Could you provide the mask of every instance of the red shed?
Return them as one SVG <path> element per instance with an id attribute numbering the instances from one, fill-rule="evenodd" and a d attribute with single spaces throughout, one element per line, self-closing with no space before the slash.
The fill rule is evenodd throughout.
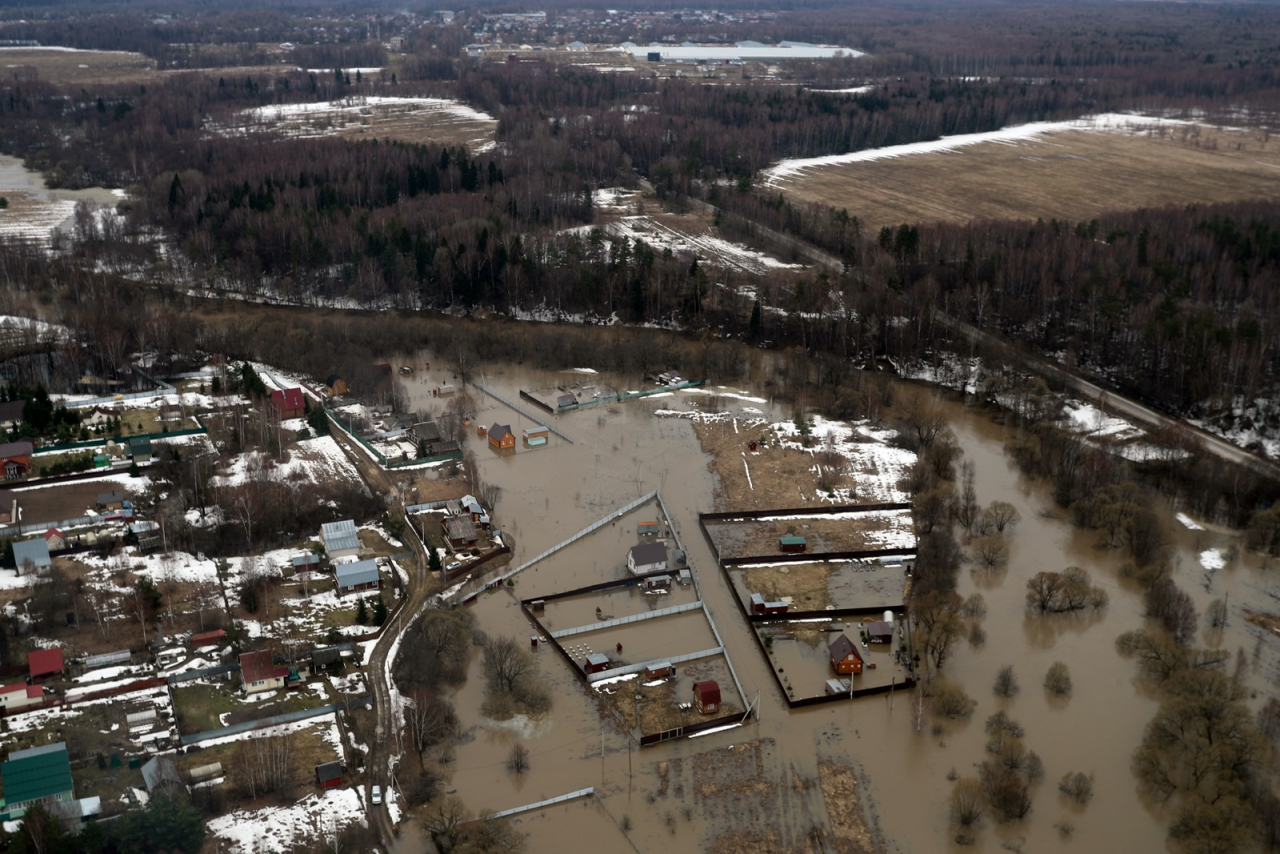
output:
<path id="1" fill-rule="evenodd" d="M 61 676 L 64 668 L 63 654 L 61 648 L 52 648 L 33 651 L 28 653 L 28 664 L 31 677 L 35 681 Z"/>
<path id="2" fill-rule="evenodd" d="M 706 680 L 695 683 L 693 687 L 695 702 L 699 712 L 703 714 L 713 714 L 718 711 L 721 700 L 720 688 L 715 680 Z"/>
<path id="3" fill-rule="evenodd" d="M 324 789 L 336 788 L 342 784 L 342 770 L 341 763 L 337 761 L 326 762 L 315 766 L 316 779 L 318 784 Z"/>
<path id="4" fill-rule="evenodd" d="M 841 634 L 836 640 L 829 645 L 829 656 L 832 665 L 839 675 L 855 675 L 862 673 L 864 661 L 856 646 L 845 634 Z"/>
<path id="5" fill-rule="evenodd" d="M 225 641 L 226 633 L 222 628 L 214 630 L 193 634 L 188 640 L 188 645 L 194 647 L 213 645 L 218 645 Z"/>
<path id="6" fill-rule="evenodd" d="M 606 670 L 610 668 L 610 662 L 606 655 L 596 653 L 592 653 L 585 658 L 584 665 L 584 669 L 587 674 L 592 674 Z"/>

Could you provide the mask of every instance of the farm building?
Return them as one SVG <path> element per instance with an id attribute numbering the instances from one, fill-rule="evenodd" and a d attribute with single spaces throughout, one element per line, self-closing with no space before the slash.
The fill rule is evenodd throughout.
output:
<path id="1" fill-rule="evenodd" d="M 627 567 L 634 574 L 643 574 L 667 569 L 667 553 L 666 546 L 661 543 L 643 543 L 632 547 L 629 551 L 627 558 Z"/>
<path id="2" fill-rule="evenodd" d="M 226 639 L 226 632 L 222 629 L 214 630 L 192 634 L 188 641 L 188 645 L 194 647 L 217 645 L 222 644 Z"/>
<path id="3" fill-rule="evenodd" d="M 335 582 L 339 595 L 360 590 L 376 589 L 381 586 L 381 578 L 378 572 L 376 560 L 370 559 L 353 563 L 341 564 L 335 568 Z"/>
<path id="4" fill-rule="evenodd" d="M 336 761 L 332 761 L 316 765 L 315 770 L 316 780 L 322 789 L 336 788 L 342 784 L 342 767 L 340 762 Z"/>
<path id="5" fill-rule="evenodd" d="M 240 659 L 242 682 L 242 688 L 246 694 L 256 693 L 283 688 L 289 672 L 288 667 L 279 667 L 274 664 L 271 652 L 264 650 L 256 652 L 241 654 Z"/>
<path id="6" fill-rule="evenodd" d="M 589 675 L 609 669 L 610 665 L 610 661 L 604 654 L 596 653 L 592 653 L 585 658 L 584 663 L 584 670 Z"/>
<path id="7" fill-rule="evenodd" d="M 11 442 L 0 444 L 0 468 L 4 480 L 13 480 L 23 478 L 29 475 L 31 470 L 31 459 L 33 451 L 33 446 L 31 442 Z"/>
<path id="8" fill-rule="evenodd" d="M 287 389 L 272 391 L 270 399 L 273 407 L 281 419 L 296 418 L 304 417 L 306 413 L 306 401 L 301 388 L 296 387 Z"/>
<path id="9" fill-rule="evenodd" d="M 73 799 L 73 784 L 67 748 L 65 742 L 58 743 L 11 752 L 7 761 L 0 765 L 0 778 L 3 782 L 8 818 L 12 820 L 21 817 L 33 804 L 66 801 Z"/>
<path id="10" fill-rule="evenodd" d="M 336 522 L 324 523 L 321 527 L 320 536 L 328 557 L 332 560 L 337 558 L 358 556 L 361 547 L 354 520 L 344 520 Z"/>
<path id="11" fill-rule="evenodd" d="M 646 680 L 670 677 L 675 675 L 675 667 L 670 662 L 664 661 L 660 661 L 647 664 L 644 671 L 644 676 Z"/>
<path id="12" fill-rule="evenodd" d="M 329 393 L 336 396 L 348 394 L 349 389 L 347 381 L 339 375 L 334 374 L 326 378 L 325 386 Z"/>
<path id="13" fill-rule="evenodd" d="M 515 447 L 515 437 L 508 425 L 493 424 L 487 431 L 489 444 L 492 448 L 501 450 L 510 449 Z"/>
<path id="14" fill-rule="evenodd" d="M 802 536 L 782 536 L 779 541 L 779 547 L 782 552 L 787 553 L 797 553 L 806 551 L 806 539 Z"/>
<path id="15" fill-rule="evenodd" d="M 154 793 L 157 789 L 170 786 L 182 788 L 183 784 L 176 766 L 171 758 L 164 756 L 156 756 L 141 766 L 141 771 L 148 793 Z"/>
<path id="16" fill-rule="evenodd" d="M 647 536 L 654 537 L 659 535 L 660 531 L 660 525 L 658 521 L 647 521 L 639 523 L 637 527 L 637 532 L 639 536 Z"/>
<path id="17" fill-rule="evenodd" d="M 894 630 L 894 626 L 892 622 L 886 621 L 875 621 L 867 624 L 866 629 L 869 643 L 891 643 L 893 638 Z"/>
<path id="18" fill-rule="evenodd" d="M 566 409 L 577 405 L 578 401 L 575 395 L 571 393 L 567 393 L 557 396 L 557 409 Z"/>
<path id="19" fill-rule="evenodd" d="M 474 545 L 478 537 L 475 523 L 470 514 L 462 514 L 445 517 L 443 521 L 443 527 L 445 535 L 450 545 L 456 549 L 468 546 Z"/>
<path id="20" fill-rule="evenodd" d="M 31 681 L 41 681 L 61 676 L 64 669 L 63 653 L 61 647 L 55 647 L 50 649 L 35 650 L 28 653 L 28 664 Z"/>
<path id="21" fill-rule="evenodd" d="M 721 699 L 721 693 L 718 683 L 714 680 L 705 680 L 694 683 L 693 688 L 695 706 L 701 714 L 714 714 L 719 710 Z"/>
<path id="22" fill-rule="evenodd" d="M 856 646 L 845 634 L 841 634 L 838 638 L 829 645 L 829 657 L 832 665 L 838 675 L 858 675 L 862 673 L 864 662 L 862 657 Z"/>
<path id="23" fill-rule="evenodd" d="M 34 572 L 38 573 L 51 567 L 51 560 L 48 543 L 42 538 L 30 540 L 13 542 L 13 551 L 16 569 L 20 576 Z"/>
<path id="24" fill-rule="evenodd" d="M 7 712 L 13 711 L 43 702 L 44 697 L 43 687 L 37 685 L 28 685 L 24 683 L 18 683 L 0 688 L 0 711 Z"/>
<path id="25" fill-rule="evenodd" d="M 130 650 L 125 649 L 116 651 L 87 656 L 84 661 L 85 669 L 94 669 L 104 667 L 126 665 L 131 662 L 132 654 Z"/>
<path id="26" fill-rule="evenodd" d="M 549 436 L 549 430 L 545 427 L 538 427 L 534 428 L 528 428 L 523 431 L 523 441 L 526 447 L 539 447 L 547 444 Z"/>
<path id="27" fill-rule="evenodd" d="M 107 492 L 99 493 L 96 502 L 99 508 L 107 510 L 116 510 L 123 509 L 123 503 L 126 499 L 125 494 L 120 490 L 112 490 Z"/>
<path id="28" fill-rule="evenodd" d="M 58 528 L 49 528 L 42 536 L 49 550 L 59 550 L 65 548 L 67 544 L 65 536 Z"/>

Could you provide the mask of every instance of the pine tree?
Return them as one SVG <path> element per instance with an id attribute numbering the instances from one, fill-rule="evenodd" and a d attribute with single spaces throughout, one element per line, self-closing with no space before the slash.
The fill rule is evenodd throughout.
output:
<path id="1" fill-rule="evenodd" d="M 365 598 L 359 598 L 355 618 L 356 623 L 360 625 L 367 625 L 369 616 Z"/>

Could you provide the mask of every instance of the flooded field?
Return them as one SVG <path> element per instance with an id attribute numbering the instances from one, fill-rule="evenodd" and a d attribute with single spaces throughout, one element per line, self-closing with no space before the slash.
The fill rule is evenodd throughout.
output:
<path id="1" fill-rule="evenodd" d="M 465 449 L 476 453 L 482 479 L 500 487 L 494 522 L 514 538 L 513 567 L 541 553 L 650 490 L 658 489 L 749 704 L 759 697 L 760 719 L 730 730 L 641 749 L 558 655 L 544 646 L 536 655 L 556 705 L 544 720 L 482 721 L 483 682 L 477 661 L 454 699 L 469 739 L 458 748 L 450 785 L 472 810 L 515 808 L 592 786 L 595 799 L 534 811 L 517 818 L 533 852 L 595 852 L 604 840 L 634 851 L 874 850 L 881 832 L 893 850 L 908 852 L 1042 850 L 1064 844 L 1055 825 L 1069 818 L 1079 850 L 1164 850 L 1168 816 L 1140 797 L 1128 760 L 1157 704 L 1135 684 L 1136 667 L 1115 652 L 1115 637 L 1144 624 L 1138 590 L 1119 577 L 1120 553 L 1098 547 L 1096 533 L 1073 529 L 1044 486 L 1024 478 L 1002 450 L 1011 431 L 955 401 L 940 400 L 966 458 L 975 464 L 978 500 L 1014 503 L 1023 519 L 1009 538 L 1010 556 L 1005 569 L 962 571 L 960 594 L 981 592 L 986 601 L 985 643 L 958 643 L 942 669 L 946 679 L 963 686 L 978 704 L 969 721 L 916 725 L 908 692 L 788 711 L 739 603 L 697 527 L 697 513 L 733 509 L 715 506 L 716 486 L 690 419 L 654 417 L 659 407 L 695 410 L 693 395 L 675 398 L 640 400 L 547 419 L 573 442 L 552 435 L 547 446 L 499 454 L 472 431 Z M 1203 610 L 1211 599 L 1228 593 L 1233 610 L 1227 629 L 1204 642 L 1252 653 L 1248 679 L 1262 702 L 1276 677 L 1279 644 L 1239 616 L 1242 604 L 1273 601 L 1274 589 L 1258 559 L 1234 556 L 1237 539 L 1229 532 L 1187 529 L 1167 513 L 1177 557 L 1177 580 Z M 967 774 L 984 756 L 983 720 L 1001 709 L 1026 729 L 1026 744 L 1043 758 L 1046 780 L 1033 788 L 1033 807 L 1026 820 L 1005 824 L 986 819 L 972 847 L 956 847 L 948 818 L 949 774 Z M 516 576 L 514 590 L 485 593 L 471 606 L 485 632 L 527 638 L 531 628 L 517 601 L 624 577 L 626 551 L 638 541 L 634 520 L 655 515 L 644 507 Z M 1033 573 L 1082 566 L 1110 596 L 1110 606 L 1082 617 L 1033 616 L 1025 609 L 1025 582 Z M 639 594 L 628 588 L 547 604 L 547 618 L 560 627 L 590 624 L 597 614 L 639 614 L 652 606 Z M 570 375 L 486 365 L 483 383 L 514 401 L 520 388 L 550 388 Z M 775 640 L 785 669 L 818 681 L 820 644 Z M 669 647 L 639 630 L 642 622 L 622 633 L 603 632 L 597 646 L 663 655 Z M 1095 798 L 1081 811 L 1057 794 L 1056 782 L 1065 772 L 1093 773 Z M 510 423 L 515 432 L 534 423 L 490 397 L 471 391 L 477 421 Z M 1057 660 L 1069 664 L 1076 690 L 1065 703 L 1040 688 L 1046 671 Z M 440 411 L 428 389 L 449 378 L 434 371 L 409 387 L 413 407 Z M 1000 699 L 991 692 L 997 670 L 1010 664 L 1024 687 L 1015 699 Z M 531 751 L 530 770 L 518 776 L 505 771 L 505 756 L 517 739 Z M 761 401 L 757 391 L 747 415 L 782 422 L 793 414 Z M 419 852 L 421 832 L 410 817 L 395 851 Z M 895 675 L 891 652 L 871 646 L 876 678 Z M 600 377 L 597 383 L 639 388 L 639 377 Z M 677 586 L 660 606 L 693 601 Z M 894 393 L 900 400 L 929 391 L 902 384 Z M 694 619 L 676 619 L 669 626 L 701 632 Z M 579 820 L 601 836 L 564 827 Z"/>
<path id="2" fill-rule="evenodd" d="M 0 154 L 0 196 L 8 200 L 8 206 L 0 210 L 0 236 L 24 238 L 47 245 L 52 241 L 55 231 L 70 231 L 77 203 L 84 200 L 98 206 L 112 205 L 123 196 L 119 192 L 102 188 L 79 190 L 49 189 L 40 175 L 27 169 L 20 159 Z"/>

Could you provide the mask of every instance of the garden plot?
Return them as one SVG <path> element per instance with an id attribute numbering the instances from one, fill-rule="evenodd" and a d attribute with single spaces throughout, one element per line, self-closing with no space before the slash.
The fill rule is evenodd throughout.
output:
<path id="1" fill-rule="evenodd" d="M 292 805 L 251 810 L 236 810 L 208 821 L 207 828 L 212 835 L 229 843 L 227 851 L 241 854 L 272 853 L 296 850 L 299 844 L 311 840 L 319 849 L 328 844 L 337 845 L 336 839 L 343 829 L 354 824 L 367 826 L 364 801 L 364 786 L 348 789 L 336 789 L 311 794 Z"/>
<path id="2" fill-rule="evenodd" d="M 605 678 L 593 684 L 592 688 L 599 697 L 610 704 L 624 725 L 643 736 L 700 723 L 711 717 L 722 717 L 745 712 L 745 703 L 737 694 L 726 659 L 721 654 L 677 665 L 675 675 L 648 680 L 640 673 Z M 721 708 L 713 715 L 703 715 L 691 706 L 693 699 L 693 683 L 713 679 L 721 690 Z"/>
<path id="3" fill-rule="evenodd" d="M 739 600 L 750 614 L 750 594 L 758 594 L 767 601 L 785 603 L 791 611 L 812 611 L 881 608 L 897 608 L 903 603 L 905 575 L 901 565 L 884 565 L 878 560 L 747 565 L 727 568 Z"/>
<path id="4" fill-rule="evenodd" d="M 822 620 L 782 621 L 755 624 L 751 627 L 759 636 L 768 661 L 791 702 L 828 696 L 827 680 L 837 679 L 842 681 L 845 692 L 849 691 L 851 678 L 854 696 L 888 689 L 892 685 L 903 686 L 908 676 L 906 669 L 896 660 L 895 651 L 906 646 L 895 630 L 891 644 L 867 644 L 862 637 L 860 628 L 864 623 L 882 619 L 882 612 L 869 612 L 861 617 L 842 618 L 834 622 Z M 838 676 L 830 660 L 829 645 L 843 634 L 855 644 L 864 661 L 862 674 Z"/>
<path id="5" fill-rule="evenodd" d="M 721 560 L 726 563 L 763 562 L 783 554 L 779 541 L 784 537 L 803 537 L 804 553 L 815 556 L 854 552 L 915 551 L 916 539 L 910 508 L 885 510 L 846 510 L 824 514 L 767 516 L 737 519 L 703 519 L 704 524 Z"/>
<path id="6" fill-rule="evenodd" d="M 673 584 L 670 590 L 646 590 L 638 585 L 627 586 L 586 593 L 554 600 L 545 604 L 545 613 L 539 616 L 539 620 L 545 628 L 552 631 L 583 626 L 596 622 L 622 618 L 651 612 L 658 609 L 698 602 L 696 590 L 690 585 Z"/>

